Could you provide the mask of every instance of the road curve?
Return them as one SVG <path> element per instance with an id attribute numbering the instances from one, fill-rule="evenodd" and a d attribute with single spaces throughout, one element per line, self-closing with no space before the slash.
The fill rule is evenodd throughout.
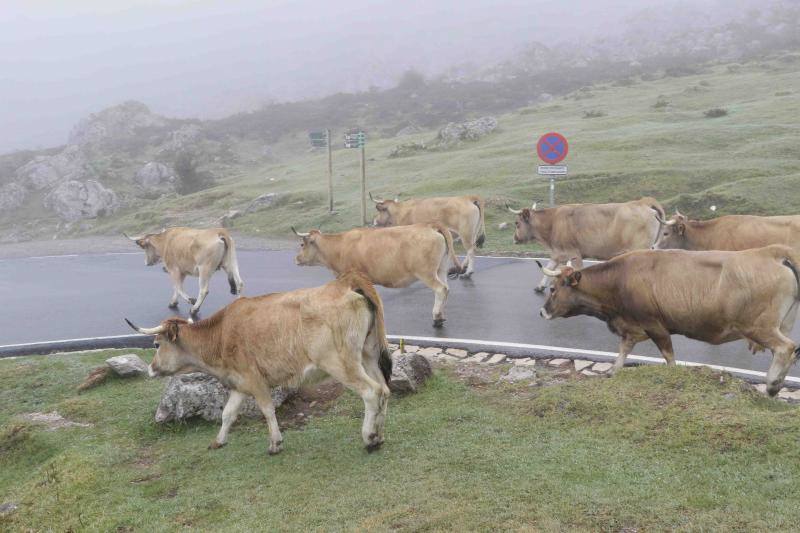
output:
<path id="1" fill-rule="evenodd" d="M 166 307 L 172 292 L 169 279 L 159 266 L 146 268 L 142 252 L 88 255 L 53 256 L 0 260 L 0 346 L 67 339 L 124 335 L 132 333 L 122 321 L 126 316 L 141 325 L 153 325 L 174 313 Z M 476 272 L 472 280 L 451 280 L 445 327 L 437 330 L 432 327 L 433 293 L 419 282 L 406 289 L 379 289 L 385 304 L 388 332 L 393 335 L 451 339 L 463 339 L 553 347 L 567 351 L 617 352 L 617 338 L 597 319 L 582 317 L 546 321 L 537 315 L 544 298 L 532 291 L 540 274 L 531 260 L 516 258 L 485 258 L 477 258 Z M 333 279 L 332 274 L 322 267 L 299 267 L 294 264 L 292 251 L 242 251 L 238 253 L 241 273 L 245 282 L 245 296 L 318 285 Z M 750 355 L 743 340 L 714 347 L 674 335 L 673 340 L 677 360 L 763 371 L 768 368 L 771 356 L 767 354 Z M 217 273 L 211 282 L 209 295 L 200 315 L 206 317 L 232 300 L 223 273 Z M 661 357 L 651 342 L 636 346 L 635 355 Z M 196 277 L 186 281 L 186 290 L 193 295 L 197 289 Z M 182 302 L 179 314 L 186 316 L 189 307 Z M 793 339 L 800 339 L 800 330 L 796 327 L 792 334 Z M 800 376 L 794 367 L 789 375 Z"/>

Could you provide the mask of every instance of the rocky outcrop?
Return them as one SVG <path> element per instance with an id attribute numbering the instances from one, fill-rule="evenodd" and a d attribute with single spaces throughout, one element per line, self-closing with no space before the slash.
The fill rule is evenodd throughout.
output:
<path id="1" fill-rule="evenodd" d="M 89 165 L 85 155 L 78 146 L 69 146 L 60 153 L 52 156 L 39 156 L 16 170 L 16 183 L 32 190 L 41 190 L 53 187 L 65 181 L 81 181 L 93 177 L 94 173 Z"/>
<path id="2" fill-rule="evenodd" d="M 456 144 L 462 141 L 473 141 L 477 140 L 493 131 L 497 128 L 497 120 L 493 117 L 487 116 L 475 120 L 459 123 L 449 123 L 437 133 L 437 141 L 442 144 Z"/>
<path id="3" fill-rule="evenodd" d="M 245 210 L 243 214 L 247 214 L 271 207 L 277 199 L 278 197 L 277 193 L 266 193 L 255 198 L 248 206 Z"/>
<path id="4" fill-rule="evenodd" d="M 68 144 L 80 146 L 93 145 L 99 145 L 113 139 L 130 138 L 136 135 L 138 130 L 146 128 L 162 128 L 168 125 L 166 119 L 151 112 L 145 104 L 135 101 L 129 101 L 93 114 L 78 123 L 69 134 Z"/>
<path id="5" fill-rule="evenodd" d="M 221 421 L 221 413 L 231 392 L 215 378 L 205 373 L 190 373 L 171 377 L 163 394 L 155 415 L 155 422 L 160 423 L 185 420 L 197 416 L 209 421 Z M 262 416 L 261 412 L 252 397 L 247 397 L 242 406 L 240 414 L 247 417 L 257 418 Z M 271 391 L 273 402 L 276 409 L 295 393 L 295 389 L 275 388 Z"/>
<path id="6" fill-rule="evenodd" d="M 159 152 L 163 154 L 173 154 L 193 148 L 199 141 L 201 137 L 201 129 L 199 125 L 195 124 L 186 124 L 168 134 L 167 139 L 160 148 Z"/>
<path id="7" fill-rule="evenodd" d="M 71 222 L 86 218 L 94 218 L 112 213 L 119 207 L 119 200 L 113 191 L 102 186 L 99 182 L 92 180 L 83 182 L 71 180 L 63 183 L 51 191 L 44 199 L 44 206 L 52 210 L 63 220 Z"/>
<path id="8" fill-rule="evenodd" d="M 152 161 L 147 163 L 137 171 L 134 177 L 134 182 L 148 193 L 165 193 L 174 192 L 177 186 L 178 178 L 175 171 L 169 167 L 159 162 Z"/>
<path id="9" fill-rule="evenodd" d="M 0 210 L 13 210 L 21 206 L 27 196 L 27 192 L 25 188 L 13 182 L 0 187 Z"/>

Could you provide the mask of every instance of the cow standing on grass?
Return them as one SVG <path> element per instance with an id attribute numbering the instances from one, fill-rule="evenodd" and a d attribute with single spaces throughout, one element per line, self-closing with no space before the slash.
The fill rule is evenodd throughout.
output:
<path id="1" fill-rule="evenodd" d="M 771 349 L 773 357 L 767 376 L 767 391 L 774 396 L 780 389 L 788 370 L 795 361 L 797 346 L 788 336 L 794 324 L 798 308 L 800 255 L 791 248 L 779 245 L 736 252 L 715 251 L 697 252 L 677 250 L 631 252 L 581 270 L 568 267 L 552 270 L 542 266 L 545 275 L 555 278 L 551 293 L 539 314 L 546 319 L 584 315 L 594 316 L 605 322 L 611 331 L 621 337 L 619 352 L 613 371 L 622 368 L 626 357 L 637 343 L 649 339 L 655 343 L 668 364 L 675 365 L 671 334 L 678 334 L 715 345 L 742 339 Z"/>
<path id="2" fill-rule="evenodd" d="M 370 198 L 376 205 L 377 213 L 373 222 L 375 226 L 383 227 L 408 225 L 420 223 L 440 224 L 458 235 L 466 251 L 465 269 L 461 277 L 470 278 L 474 271 L 474 259 L 477 248 L 482 247 L 485 240 L 484 203 L 480 197 L 474 196 L 419 198 L 402 201 L 375 199 L 370 193 Z"/>
<path id="3" fill-rule="evenodd" d="M 658 219 L 663 228 L 655 245 L 656 249 L 717 250 L 735 251 L 766 246 L 772 244 L 782 244 L 800 251 L 800 216 L 771 216 L 767 217 L 746 215 L 730 215 L 704 221 L 689 219 L 678 211 L 668 220 Z"/>
<path id="4" fill-rule="evenodd" d="M 338 234 L 324 234 L 317 230 L 299 234 L 293 227 L 294 234 L 302 238 L 301 248 L 294 262 L 301 266 L 325 266 L 337 274 L 352 270 L 363 273 L 373 283 L 391 288 L 403 288 L 419 280 L 434 291 L 435 299 L 433 310 L 434 327 L 441 327 L 445 321 L 444 308 L 449 290 L 448 275 L 455 276 L 464 271 L 454 252 L 451 233 L 444 227 L 436 224 L 416 224 L 387 228 L 358 228 Z M 448 272 L 448 259 L 454 265 Z"/>
<path id="5" fill-rule="evenodd" d="M 169 307 L 175 309 L 178 305 L 178 295 L 192 305 L 191 314 L 197 314 L 208 293 L 208 282 L 215 271 L 222 269 L 227 273 L 231 294 L 240 295 L 244 285 L 239 273 L 234 242 L 227 230 L 220 228 L 203 230 L 181 227 L 176 227 L 137 237 L 131 237 L 124 235 L 146 251 L 146 266 L 152 266 L 163 260 L 165 270 L 170 276 L 174 289 Z M 197 299 L 189 297 L 183 288 L 183 282 L 186 276 L 199 276 L 199 293 Z"/>
<path id="6" fill-rule="evenodd" d="M 281 452 L 282 438 L 275 414 L 270 388 L 281 385 L 297 385 L 305 378 L 321 370 L 361 396 L 366 407 L 361 436 L 369 452 L 377 448 L 384 442 L 384 425 L 390 391 L 387 386 L 392 365 L 385 333 L 382 302 L 371 283 L 359 273 L 348 273 L 338 279 L 320 287 L 238 299 L 207 319 L 195 323 L 179 318 L 171 318 L 152 328 L 139 328 L 126 319 L 129 325 L 140 333 L 156 336 L 154 344 L 157 351 L 148 369 L 151 377 L 199 371 L 210 374 L 232 390 L 222 414 L 222 427 L 209 448 L 219 448 L 226 444 L 228 432 L 237 415 L 246 395 L 252 395 L 267 420 L 270 439 L 269 454 Z"/>
<path id="7" fill-rule="evenodd" d="M 514 244 L 520 244 L 535 241 L 550 250 L 550 259 L 547 268 L 551 270 L 571 260 L 577 268 L 581 268 L 583 259 L 606 260 L 632 250 L 651 248 L 658 235 L 659 224 L 654 215 L 664 217 L 664 209 L 655 198 L 645 197 L 638 200 L 622 203 L 594 204 L 569 204 L 551 208 L 536 209 L 536 203 L 529 209 L 515 210 L 508 206 L 509 211 L 517 215 L 514 237 Z M 542 293 L 550 282 L 548 276 L 543 276 L 535 290 Z"/>

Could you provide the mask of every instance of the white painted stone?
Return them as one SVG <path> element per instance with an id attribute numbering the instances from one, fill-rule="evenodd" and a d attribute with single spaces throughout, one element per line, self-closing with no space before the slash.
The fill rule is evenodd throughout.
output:
<path id="1" fill-rule="evenodd" d="M 434 357 L 440 354 L 441 350 L 439 348 L 435 347 L 427 347 L 419 350 L 417 353 L 426 357 L 431 358 L 429 357 Z"/>
<path id="2" fill-rule="evenodd" d="M 457 358 L 462 359 L 467 357 L 468 353 L 466 350 L 454 348 L 447 348 L 446 353 Z"/>
<path id="3" fill-rule="evenodd" d="M 778 395 L 779 398 L 785 399 L 796 400 L 800 400 L 800 389 L 792 389 L 782 388 Z"/>
<path id="4" fill-rule="evenodd" d="M 482 363 L 483 364 L 498 364 L 502 362 L 506 359 L 506 355 L 504 354 L 494 354 L 487 360 Z"/>
<path id="5" fill-rule="evenodd" d="M 536 359 L 534 358 L 525 358 L 523 359 L 516 359 L 514 360 L 514 364 L 521 366 L 535 367 L 536 363 Z"/>
<path id="6" fill-rule="evenodd" d="M 547 362 L 551 366 L 558 367 L 565 366 L 570 363 L 570 359 L 556 358 L 557 359 L 552 359 Z"/>
<path id="7" fill-rule="evenodd" d="M 487 359 L 490 354 L 486 352 L 478 352 L 467 358 L 462 361 L 469 363 L 480 363 Z"/>
<path id="8" fill-rule="evenodd" d="M 594 362 L 586 360 L 575 360 L 574 363 L 575 370 L 579 372 L 590 367 L 594 364 Z"/>
<path id="9" fill-rule="evenodd" d="M 585 369 L 581 371 L 581 375 L 588 376 L 588 377 L 597 376 L 598 374 L 590 370 Z"/>
<path id="10" fill-rule="evenodd" d="M 603 373 L 608 371 L 614 366 L 610 363 L 595 363 L 593 367 L 592 366 L 592 370 L 599 373 Z"/>

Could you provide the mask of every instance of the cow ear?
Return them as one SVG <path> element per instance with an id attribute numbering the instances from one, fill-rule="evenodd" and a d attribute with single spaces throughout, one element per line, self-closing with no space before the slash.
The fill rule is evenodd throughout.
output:
<path id="1" fill-rule="evenodd" d="M 677 225 L 677 231 L 680 236 L 684 235 L 685 229 L 685 225 L 682 223 L 681 223 Z"/>
<path id="2" fill-rule="evenodd" d="M 174 342 L 177 340 L 178 336 L 179 324 L 176 322 L 169 322 L 165 332 L 167 337 L 170 342 Z"/>
<path id="3" fill-rule="evenodd" d="M 570 275 L 568 279 L 569 285 L 573 287 L 578 285 L 582 277 L 582 273 L 580 271 L 576 271 Z"/>

